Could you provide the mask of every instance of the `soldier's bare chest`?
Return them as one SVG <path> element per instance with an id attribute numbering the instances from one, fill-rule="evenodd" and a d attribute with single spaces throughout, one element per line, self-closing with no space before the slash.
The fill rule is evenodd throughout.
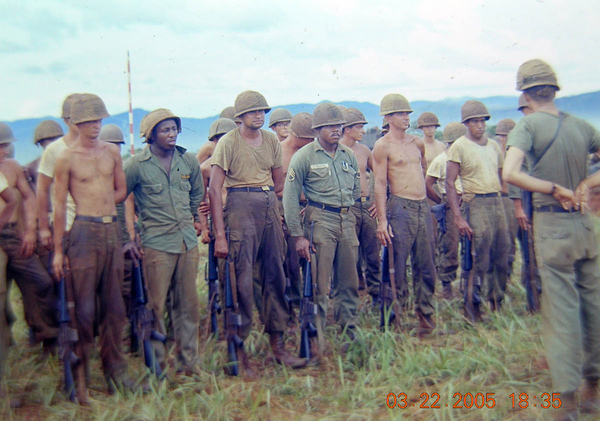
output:
<path id="1" fill-rule="evenodd" d="M 408 143 L 394 143 L 390 149 L 389 157 L 389 161 L 393 164 L 400 165 L 400 166 L 413 164 L 421 161 L 422 156 L 420 150 L 414 142 Z"/>

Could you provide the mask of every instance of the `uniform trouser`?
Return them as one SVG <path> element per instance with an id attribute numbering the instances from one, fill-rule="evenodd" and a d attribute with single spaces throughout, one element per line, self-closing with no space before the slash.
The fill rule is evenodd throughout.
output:
<path id="1" fill-rule="evenodd" d="M 433 230 L 431 212 L 427 199 L 419 200 L 412 200 L 390 195 L 387 204 L 387 217 L 393 233 L 394 262 L 396 289 L 399 302 L 404 308 L 408 299 L 409 289 L 406 277 L 406 266 L 408 257 L 410 254 L 412 267 L 413 285 L 415 297 L 415 310 L 425 315 L 432 314 L 434 310 L 433 299 L 436 277 L 433 248 Z"/>
<path id="2" fill-rule="evenodd" d="M 2 381 L 5 373 L 5 364 L 11 343 L 12 337 L 10 330 L 10 324 L 6 314 L 6 306 L 9 299 L 7 284 L 6 267 L 8 263 L 8 256 L 4 251 L 0 249 L 0 381 Z"/>
<path id="3" fill-rule="evenodd" d="M 26 259 L 21 256 L 22 241 L 16 226 L 4 227 L 0 235 L 0 246 L 8 256 L 8 262 L 6 267 L 7 279 L 13 278 L 21 291 L 26 322 L 34 331 L 36 340 L 40 341 L 57 338 L 58 334 L 57 305 L 57 298 L 54 291 L 54 283 L 37 255 L 33 254 Z"/>
<path id="4" fill-rule="evenodd" d="M 373 297 L 378 297 L 379 293 L 381 276 L 380 257 L 380 245 L 376 234 L 377 224 L 376 219 L 369 215 L 368 210 L 370 206 L 370 202 L 364 202 L 358 201 L 350 208 L 356 219 L 355 229 L 359 244 L 360 253 L 357 259 L 357 272 L 362 271 L 361 254 L 365 261 L 366 265 L 366 281 L 368 293 Z"/>
<path id="5" fill-rule="evenodd" d="M 172 320 L 177 358 L 181 365 L 192 368 L 197 363 L 199 326 L 200 319 L 199 312 L 199 302 L 196 283 L 198 274 L 199 254 L 198 246 L 187 251 L 183 242 L 179 253 L 172 253 L 144 247 L 143 271 L 148 291 L 148 300 L 155 317 L 155 329 L 160 333 L 167 336 L 164 316 L 167 296 L 170 295 L 172 310 Z M 166 364 L 166 352 L 165 345 L 160 341 L 153 341 L 157 361 L 163 368 Z"/>
<path id="6" fill-rule="evenodd" d="M 458 253 L 458 248 L 460 235 L 454 219 L 454 214 L 447 203 L 445 217 L 446 232 L 442 232 L 438 226 L 438 277 L 442 283 L 450 283 L 456 279 L 459 262 Z"/>
<path id="7" fill-rule="evenodd" d="M 103 370 L 106 377 L 116 378 L 126 370 L 126 362 L 123 354 L 122 345 L 123 330 L 126 322 L 125 306 L 122 298 L 123 260 L 122 244 L 118 224 L 114 222 L 109 224 L 76 220 L 69 234 L 67 252 L 72 278 L 76 319 L 82 351 L 82 359 L 88 372 L 91 353 L 94 343 L 94 318 L 98 317 L 100 352 Z"/>
<path id="8" fill-rule="evenodd" d="M 502 197 L 503 205 L 504 205 L 507 224 L 509 240 L 508 263 L 508 277 L 512 274 L 513 267 L 513 263 L 515 259 L 516 249 L 516 238 L 518 234 L 519 226 L 518 221 L 515 215 L 515 209 L 513 200 L 507 197 Z"/>
<path id="9" fill-rule="evenodd" d="M 581 377 L 593 379 L 600 377 L 600 271 L 598 257 L 598 247 L 592 219 L 587 215 L 576 213 L 534 213 L 534 224 L 535 250 L 540 269 L 543 292 L 541 296 L 542 336 L 546 350 L 554 391 L 559 392 L 575 391 L 579 386 Z"/>
<path id="10" fill-rule="evenodd" d="M 241 335 L 242 341 L 248 337 L 251 327 L 254 302 L 253 285 L 253 266 L 259 264 L 260 272 L 262 305 L 261 318 L 267 333 L 284 331 L 287 327 L 289 308 L 285 298 L 285 276 L 283 267 L 284 253 L 284 238 L 281 219 L 274 192 L 229 192 L 224 212 L 225 224 L 229 231 L 230 240 L 229 247 L 229 258 L 233 261 L 235 268 L 238 302 L 242 320 Z"/>
<path id="11" fill-rule="evenodd" d="M 316 262 L 316 301 L 318 308 L 317 322 L 325 327 L 328 308 L 328 292 L 331 278 L 333 273 L 333 300 L 335 321 L 342 326 L 355 326 L 359 302 L 358 287 L 358 275 L 356 266 L 358 251 L 358 241 L 355 228 L 355 217 L 351 212 L 343 213 L 336 213 L 311 206 L 307 206 L 305 216 L 305 237 L 309 238 L 311 224 L 314 220 L 313 243 L 316 251 L 313 257 Z"/>
<path id="12" fill-rule="evenodd" d="M 501 197 L 474 197 L 470 202 L 461 204 L 462 215 L 466 218 L 466 209 L 469 208 L 469 215 L 468 222 L 473 232 L 472 249 L 474 277 L 474 292 L 479 298 L 483 279 L 489 269 L 487 300 L 500 304 L 503 300 L 508 273 L 508 257 L 509 245 L 508 230 L 506 222 L 504 205 Z M 473 304 L 479 305 L 477 298 Z"/>

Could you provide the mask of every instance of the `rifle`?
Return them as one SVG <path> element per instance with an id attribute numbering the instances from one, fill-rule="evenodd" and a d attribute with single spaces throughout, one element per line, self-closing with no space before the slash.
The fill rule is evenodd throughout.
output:
<path id="1" fill-rule="evenodd" d="M 142 344 L 145 364 L 150 370 L 153 373 L 160 377 L 162 373 L 160 366 L 156 360 L 154 348 L 152 344 L 152 340 L 160 341 L 165 343 L 167 338 L 163 335 L 152 328 L 152 326 L 156 318 L 153 311 L 147 308 L 147 294 L 139 260 L 133 256 L 133 281 L 131 291 L 131 297 L 133 302 L 131 316 L 130 315 L 132 338 L 132 352 L 136 352 L 140 343 Z"/>
<path id="2" fill-rule="evenodd" d="M 520 229 L 519 235 L 521 240 L 524 271 L 523 276 L 524 274 L 523 280 L 527 295 L 527 304 L 528 310 L 532 313 L 538 312 L 540 308 L 539 293 L 535 275 L 535 255 L 533 247 L 533 240 L 529 230 Z M 523 191 L 522 196 L 522 203 L 523 209 L 529 221 L 531 221 L 533 216 L 532 197 L 532 193 L 528 191 Z"/>
<path id="3" fill-rule="evenodd" d="M 304 269 L 304 275 L 303 296 L 301 304 L 300 320 L 301 326 L 301 331 L 300 358 L 306 358 L 310 360 L 311 356 L 310 339 L 318 334 L 315 322 L 315 317 L 317 314 L 317 307 L 314 302 L 314 292 L 311 262 L 306 258 Z M 313 244 L 314 221 L 311 222 L 309 245 L 309 253 L 313 255 Z"/>
<path id="4" fill-rule="evenodd" d="M 218 329 L 217 314 L 221 314 L 221 308 L 219 304 L 219 292 L 218 269 L 218 261 L 214 254 L 215 239 L 212 236 L 209 245 L 207 269 L 205 276 L 208 286 L 208 307 L 210 314 L 210 323 L 211 331 L 215 339 L 218 338 Z"/>
<path id="5" fill-rule="evenodd" d="M 76 401 L 75 381 L 73 375 L 73 369 L 83 361 L 73 352 L 74 344 L 78 342 L 78 334 L 77 330 L 72 328 L 68 305 L 65 279 L 62 276 L 59 283 L 59 335 L 58 339 L 59 351 L 59 357 L 63 364 L 64 384 L 65 390 L 71 403 Z"/>
<path id="6" fill-rule="evenodd" d="M 395 272 L 393 252 L 393 246 L 391 242 L 388 246 L 384 246 L 382 251 L 381 264 L 382 279 L 380 285 L 380 328 L 384 329 L 386 325 L 390 325 L 392 323 L 399 327 L 400 325 L 400 311 L 398 307 L 398 303 L 395 280 Z"/>
<path id="7" fill-rule="evenodd" d="M 231 259 L 231 254 L 229 253 L 226 260 L 225 269 L 225 301 L 224 324 L 226 334 L 229 369 L 229 373 L 234 376 L 239 376 L 238 350 L 243 348 L 243 341 L 239 335 L 241 324 L 241 316 L 239 312 L 239 306 L 237 298 L 237 292 L 236 279 L 233 261 Z M 230 238 L 229 228 L 227 228 L 226 235 L 228 246 Z"/>
<path id="8" fill-rule="evenodd" d="M 461 276 L 461 289 L 464 293 L 465 311 L 465 316 L 473 322 L 477 321 L 480 317 L 479 307 L 480 299 L 474 287 L 473 257 L 472 256 L 472 241 L 466 234 L 461 237 L 461 267 L 462 271 Z M 466 204 L 465 219 L 469 223 L 470 215 L 469 203 Z"/>

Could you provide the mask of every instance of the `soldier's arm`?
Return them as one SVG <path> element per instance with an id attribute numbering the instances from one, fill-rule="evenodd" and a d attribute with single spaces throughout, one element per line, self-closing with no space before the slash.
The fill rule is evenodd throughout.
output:
<path id="1" fill-rule="evenodd" d="M 15 161 L 10 163 L 16 173 L 17 177 L 16 187 L 22 195 L 25 214 L 25 231 L 23 235 L 21 252 L 24 257 L 29 257 L 34 252 L 37 241 L 37 202 L 35 194 L 31 188 L 19 164 Z"/>
<path id="2" fill-rule="evenodd" d="M 353 155 L 352 157 L 352 165 L 354 169 L 356 172 L 354 179 L 353 194 L 353 199 L 356 200 L 360 198 L 361 196 L 362 189 L 361 188 L 360 171 L 360 167 L 357 160 Z"/>
<path id="3" fill-rule="evenodd" d="M 367 168 L 371 171 L 373 171 L 373 155 L 371 151 L 372 150 L 368 150 L 367 166 Z M 368 147 L 366 148 L 368 149 Z"/>
<path id="4" fill-rule="evenodd" d="M 191 188 L 190 193 L 190 208 L 195 222 L 199 224 L 200 220 L 198 214 L 198 209 L 200 204 L 203 200 L 205 196 L 205 189 L 202 174 L 202 172 L 198 163 L 194 161 L 192 165 L 192 169 L 190 177 Z"/>
<path id="5" fill-rule="evenodd" d="M 441 200 L 439 196 L 433 187 L 437 180 L 438 179 L 430 175 L 427 175 L 425 181 L 425 182 L 427 197 L 436 203 L 441 203 Z"/>
<path id="6" fill-rule="evenodd" d="M 377 214 L 377 236 L 382 245 L 387 245 L 391 243 L 391 228 L 388 228 L 388 224 L 386 212 L 387 190 L 388 160 L 388 148 L 383 142 L 377 141 L 373 149 L 374 169 L 375 182 L 374 187 L 375 203 Z"/>
<path id="7" fill-rule="evenodd" d="M 121 203 L 126 199 L 127 195 L 127 185 L 125 175 L 123 168 L 123 164 L 121 156 L 118 148 L 114 145 L 109 145 L 114 147 L 110 149 L 113 156 L 115 168 L 114 171 L 114 175 L 115 203 Z"/>
<path id="8" fill-rule="evenodd" d="M 199 164 L 201 164 L 211 157 L 213 149 L 211 145 L 212 141 L 211 143 L 210 141 L 201 146 L 197 154 L 197 159 Z"/>
<path id="9" fill-rule="evenodd" d="M 36 191 L 37 203 L 39 231 L 39 237 L 42 245 L 48 249 L 52 249 L 52 236 L 50 231 L 49 214 L 49 209 L 48 205 L 49 201 L 49 194 L 53 179 L 44 174 L 40 173 L 39 172 Z"/>
<path id="10" fill-rule="evenodd" d="M 305 163 L 301 155 L 296 154 L 292 158 L 288 170 L 287 176 L 285 180 L 285 186 L 283 190 L 283 205 L 286 224 L 292 237 L 304 237 L 304 232 L 301 225 L 300 208 L 299 202 L 302 194 L 302 189 L 306 175 Z"/>
<path id="11" fill-rule="evenodd" d="M 217 165 L 212 165 L 209 187 L 209 197 L 211 213 L 213 219 L 213 223 L 215 234 L 215 256 L 221 258 L 227 257 L 228 251 L 228 247 L 226 239 L 225 232 L 223 213 L 222 190 L 226 175 L 225 171 Z"/>
<path id="12" fill-rule="evenodd" d="M 57 281 L 64 276 L 64 270 L 63 265 L 64 261 L 63 240 L 66 224 L 67 197 L 69 189 L 70 164 L 67 150 L 61 154 L 57 160 L 55 170 L 55 203 L 54 246 L 53 272 Z"/>
<path id="13" fill-rule="evenodd" d="M 272 168 L 272 177 L 274 184 L 274 190 L 276 194 L 277 195 L 281 195 L 281 193 L 284 189 L 284 182 L 285 180 L 284 175 L 283 168 L 284 167 L 280 166 L 276 168 Z"/>
<path id="14" fill-rule="evenodd" d="M 455 186 L 455 182 L 460 170 L 460 165 L 456 162 L 448 160 L 446 164 L 446 176 L 445 185 L 447 201 L 453 213 L 455 221 L 461 235 L 466 235 L 470 238 L 472 238 L 473 232 L 467 221 L 463 217 L 460 211 L 458 196 Z"/>
<path id="15" fill-rule="evenodd" d="M 5 202 L 5 206 L 0 214 L 0 232 L 4 227 L 9 221 L 11 217 L 18 205 L 18 199 L 14 189 L 10 187 L 6 187 L 0 194 L 0 198 Z"/>

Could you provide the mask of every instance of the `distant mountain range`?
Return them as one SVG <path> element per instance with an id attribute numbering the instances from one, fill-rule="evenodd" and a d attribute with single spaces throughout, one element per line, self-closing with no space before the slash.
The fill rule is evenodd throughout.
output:
<path id="1" fill-rule="evenodd" d="M 50 117 L 44 118 L 19 120 L 9 123 L 19 141 L 15 143 L 16 152 L 15 157 L 22 165 L 41 155 L 41 149 L 36 147 L 32 141 L 35 128 L 41 121 L 49 118 L 59 122 L 65 127 L 60 119 Z M 585 119 L 596 127 L 600 127 L 600 91 L 556 99 L 557 106 L 564 111 Z M 435 113 L 438 117 L 442 126 L 452 121 L 460 121 L 460 106 L 473 97 L 443 99 L 439 101 L 415 101 L 410 104 L 414 111 L 412 120 L 416 123 L 417 118 L 422 112 L 429 111 Z M 195 153 L 201 145 L 207 141 L 209 127 L 218 116 L 211 116 L 204 118 L 182 118 L 183 130 L 178 139 L 178 144 Z M 490 125 L 494 125 L 500 120 L 506 118 L 517 120 L 522 116 L 516 109 L 517 105 L 517 97 L 496 96 L 480 99 L 487 107 L 491 115 Z M 368 102 L 343 101 L 336 104 L 360 109 L 370 123 L 367 127 L 381 127 L 382 119 L 379 115 L 379 106 Z M 123 150 L 124 155 L 129 150 L 128 121 L 128 113 L 119 113 L 104 120 L 104 124 L 117 124 L 126 134 L 127 145 Z M 139 124 L 143 116 L 149 112 L 142 109 L 134 109 L 134 131 L 136 148 L 143 146 L 139 137 Z M 280 106 L 289 110 L 294 114 L 301 112 L 307 112 L 311 113 L 317 104 L 293 104 Z M 269 124 L 267 115 L 265 127 Z"/>

